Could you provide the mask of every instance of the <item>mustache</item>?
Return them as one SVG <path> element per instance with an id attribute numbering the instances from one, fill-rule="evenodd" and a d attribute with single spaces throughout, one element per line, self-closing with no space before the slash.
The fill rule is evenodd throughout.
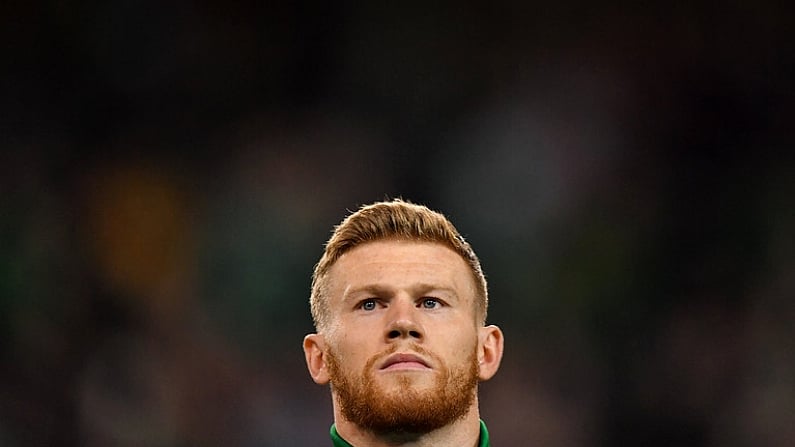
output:
<path id="1" fill-rule="evenodd" d="M 399 350 L 412 352 L 430 359 L 437 365 L 444 365 L 439 356 L 438 356 L 426 348 L 414 342 L 410 342 L 406 344 L 395 344 L 369 358 L 366 363 L 366 370 L 369 371 L 380 361 L 393 354 Z"/>

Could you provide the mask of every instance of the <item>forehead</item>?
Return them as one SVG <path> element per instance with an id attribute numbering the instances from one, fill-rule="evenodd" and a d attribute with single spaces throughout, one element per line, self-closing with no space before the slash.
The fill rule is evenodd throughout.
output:
<path id="1" fill-rule="evenodd" d="M 474 296 L 474 281 L 471 276 L 469 266 L 458 253 L 441 243 L 392 240 L 384 240 L 365 243 L 352 249 L 341 256 L 329 270 L 328 278 L 330 283 L 332 300 L 339 297 L 346 289 L 376 285 L 398 288 L 414 286 L 418 284 L 452 289 L 462 296 Z"/>

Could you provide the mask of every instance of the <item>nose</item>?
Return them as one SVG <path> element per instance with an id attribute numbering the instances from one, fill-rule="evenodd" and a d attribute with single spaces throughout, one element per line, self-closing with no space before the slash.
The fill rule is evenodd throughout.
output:
<path id="1" fill-rule="evenodd" d="M 387 341 L 395 341 L 403 339 L 411 339 L 414 341 L 421 341 L 424 335 L 424 331 L 418 319 L 417 310 L 413 302 L 409 299 L 396 299 L 391 303 L 389 315 L 389 320 L 386 330 L 386 335 Z"/>

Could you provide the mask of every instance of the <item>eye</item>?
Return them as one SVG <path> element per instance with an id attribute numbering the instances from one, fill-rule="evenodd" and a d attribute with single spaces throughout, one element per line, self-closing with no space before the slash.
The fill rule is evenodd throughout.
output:
<path id="1" fill-rule="evenodd" d="M 438 299 L 434 298 L 424 298 L 421 303 L 422 307 L 426 309 L 432 309 L 436 308 L 440 306 L 440 303 Z"/>
<path id="2" fill-rule="evenodd" d="M 368 300 L 364 300 L 360 305 L 360 309 L 367 311 L 371 311 L 376 309 L 376 300 L 374 299 L 366 299 Z"/>

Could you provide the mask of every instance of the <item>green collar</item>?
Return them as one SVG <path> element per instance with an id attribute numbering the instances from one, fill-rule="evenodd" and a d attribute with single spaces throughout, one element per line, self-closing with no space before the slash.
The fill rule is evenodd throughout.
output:
<path id="1" fill-rule="evenodd" d="M 333 423 L 330 429 L 330 434 L 334 447 L 354 447 L 341 437 L 338 433 L 334 424 Z M 480 438 L 479 447 L 489 447 L 489 435 L 485 424 L 481 419 L 480 424 Z"/>

